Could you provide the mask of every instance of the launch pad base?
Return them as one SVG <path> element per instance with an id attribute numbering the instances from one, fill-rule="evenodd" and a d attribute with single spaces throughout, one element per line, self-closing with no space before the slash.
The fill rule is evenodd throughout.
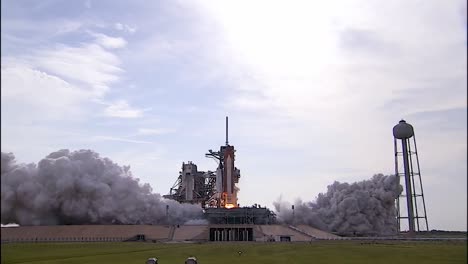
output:
<path id="1" fill-rule="evenodd" d="M 272 224 L 276 223 L 276 215 L 271 211 L 267 208 L 255 207 L 239 207 L 230 209 L 224 208 L 206 208 L 204 213 L 205 217 L 209 222 L 211 224 L 252 224 L 259 225 Z"/>

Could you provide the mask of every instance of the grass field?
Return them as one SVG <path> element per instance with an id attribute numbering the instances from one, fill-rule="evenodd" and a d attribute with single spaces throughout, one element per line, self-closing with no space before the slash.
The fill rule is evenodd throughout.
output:
<path id="1" fill-rule="evenodd" d="M 466 263 L 467 259 L 466 241 L 453 242 L 449 241 L 439 242 L 381 242 L 375 243 L 351 241 L 345 241 L 323 242 L 307 243 L 221 243 L 187 244 L 119 243 L 78 243 L 2 244 L 1 249 L 1 263 L 128 263 L 142 264 L 150 257 L 157 257 L 160 264 L 172 264 L 183 263 L 188 256 L 196 256 L 200 264 L 239 263 L 369 263 L 387 263 L 391 264 L 402 263 L 422 263 L 426 264 L 437 263 Z M 237 251 L 243 251 L 240 257 Z"/>

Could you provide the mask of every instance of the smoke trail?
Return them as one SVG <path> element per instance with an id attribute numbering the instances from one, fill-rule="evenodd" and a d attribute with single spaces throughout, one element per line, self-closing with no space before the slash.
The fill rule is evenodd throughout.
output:
<path id="1" fill-rule="evenodd" d="M 396 234 L 397 230 L 395 200 L 401 192 L 403 188 L 398 184 L 398 179 L 395 175 L 385 176 L 381 173 L 373 176 L 370 180 L 366 180 L 352 184 L 335 182 L 327 187 L 327 192 L 319 194 L 315 202 L 308 202 L 296 201 L 294 208 L 294 216 L 291 205 L 280 200 L 274 203 L 279 220 L 285 223 L 292 224 L 308 224 L 320 229 L 344 235 L 391 235 Z"/>
<path id="2" fill-rule="evenodd" d="M 22 225 L 51 225 L 74 224 L 150 224 L 183 223 L 187 220 L 201 218 L 202 213 L 201 207 L 194 205 L 180 204 L 176 201 L 163 199 L 159 194 L 153 193 L 149 184 L 140 184 L 139 179 L 133 178 L 128 166 L 119 166 L 107 158 L 101 158 L 98 153 L 88 150 L 82 150 L 71 152 L 67 150 L 60 150 L 49 155 L 37 164 L 16 164 L 14 154 L 1 152 L 1 224 L 16 223 Z"/>

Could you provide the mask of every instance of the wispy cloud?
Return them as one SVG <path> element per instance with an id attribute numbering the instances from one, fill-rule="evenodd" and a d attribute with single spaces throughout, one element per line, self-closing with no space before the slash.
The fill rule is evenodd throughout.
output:
<path id="1" fill-rule="evenodd" d="M 104 112 L 105 115 L 110 117 L 127 118 L 137 118 L 142 117 L 145 110 L 144 110 L 133 108 L 124 100 L 119 100 L 110 104 L 106 108 Z"/>
<path id="2" fill-rule="evenodd" d="M 84 112 L 79 106 L 91 98 L 90 94 L 56 76 L 51 75 L 41 71 L 32 69 L 23 65 L 3 65 L 1 70 L 2 76 L 1 80 L 2 88 L 2 116 L 7 119 L 15 117 L 12 121 L 16 122 L 20 120 L 24 121 L 33 118 L 38 121 L 40 120 L 61 119 L 71 119 Z"/>
<path id="3" fill-rule="evenodd" d="M 59 26 L 56 31 L 56 35 L 59 35 L 74 32 L 78 30 L 82 27 L 84 26 L 83 23 L 83 22 L 71 20 L 67 20 L 60 23 L 59 22 Z"/>
<path id="4" fill-rule="evenodd" d="M 160 128 L 139 128 L 137 134 L 138 135 L 162 135 L 172 133 L 176 132 L 175 131 L 174 129 Z"/>
<path id="5" fill-rule="evenodd" d="M 435 2 L 423 7 L 409 3 L 387 3 L 380 5 L 362 1 L 356 1 L 342 6 L 333 0 L 327 3 L 299 2 L 292 4 L 277 1 L 262 13 L 262 20 L 258 21 L 258 13 L 262 5 L 261 1 L 250 3 L 240 1 L 235 4 L 220 3 L 216 1 L 202 1 L 201 7 L 222 26 L 229 50 L 224 53 L 233 57 L 221 58 L 230 70 L 233 64 L 249 74 L 240 74 L 232 88 L 238 89 L 229 100 L 238 109 L 249 111 L 255 109 L 264 113 L 280 110 L 299 120 L 316 121 L 335 129 L 354 116 L 365 114 L 377 122 L 383 114 L 396 113 L 395 108 L 382 110 L 382 106 L 400 98 L 408 98 L 418 90 L 449 82 L 452 88 L 459 90 L 466 81 L 466 60 L 457 59 L 456 54 L 460 55 L 461 48 L 467 45 L 462 39 L 465 30 L 461 27 L 452 28 L 458 18 L 449 14 L 459 13 L 456 5 L 450 6 Z M 429 110 L 440 106 L 440 99 L 444 102 L 445 108 L 459 107 L 464 97 L 456 97 L 454 93 L 444 95 L 441 88 L 437 95 L 424 92 L 422 101 L 412 96 L 409 101 L 420 110 Z M 401 114 L 408 114 L 413 111 L 407 105 L 397 110 Z M 434 41 L 433 36 L 443 34 L 447 31 L 452 31 L 439 41 Z M 443 23 L 434 22 L 441 15 L 446 18 Z M 242 13 L 243 20 L 237 20 Z M 261 99 L 255 94 L 262 94 Z M 375 111 L 379 107 L 382 112 Z"/>
<path id="6" fill-rule="evenodd" d="M 97 43 L 106 48 L 112 49 L 116 49 L 125 47 L 127 45 L 127 41 L 124 39 L 120 37 L 111 37 L 101 33 L 97 33 L 91 32 L 89 33 L 96 38 Z"/>
<path id="7" fill-rule="evenodd" d="M 136 140 L 125 138 L 109 136 L 95 136 L 91 138 L 93 139 L 91 140 L 104 141 L 115 141 L 128 143 L 147 144 L 153 144 L 153 142 L 148 141 Z"/>
<path id="8" fill-rule="evenodd" d="M 136 27 L 133 27 L 126 24 L 119 23 L 115 23 L 114 26 L 115 29 L 118 30 L 127 32 L 131 33 L 135 33 L 136 31 Z"/>
<path id="9" fill-rule="evenodd" d="M 35 66 L 72 81 L 77 82 L 82 85 L 84 84 L 86 88 L 91 89 L 99 96 L 103 95 L 108 90 L 108 85 L 117 81 L 120 79 L 120 75 L 123 71 L 119 66 L 121 63 L 119 58 L 114 54 L 93 43 L 85 44 L 78 47 L 73 47 L 65 45 L 58 45 L 52 49 L 41 50 L 27 57 Z"/>

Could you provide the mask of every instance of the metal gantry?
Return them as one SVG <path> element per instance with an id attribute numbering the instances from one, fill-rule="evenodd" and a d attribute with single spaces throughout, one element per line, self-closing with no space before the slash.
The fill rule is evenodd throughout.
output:
<path id="1" fill-rule="evenodd" d="M 218 166 L 215 172 L 209 171 L 198 171 L 196 164 L 190 162 L 182 164 L 182 168 L 176 181 L 170 190 L 169 194 L 162 197 L 172 199 L 184 203 L 201 204 L 202 207 L 231 208 L 239 207 L 237 196 L 238 187 L 235 185 L 239 183 L 240 171 L 235 165 L 235 146 L 229 145 L 228 136 L 228 117 L 226 117 L 226 146 L 220 146 L 219 152 L 210 150 L 204 155 L 209 158 L 213 158 L 216 161 Z"/>

